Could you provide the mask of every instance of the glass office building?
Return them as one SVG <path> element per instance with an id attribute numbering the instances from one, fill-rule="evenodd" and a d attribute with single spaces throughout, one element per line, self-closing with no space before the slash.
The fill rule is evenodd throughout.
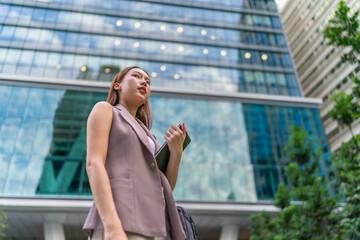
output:
<path id="1" fill-rule="evenodd" d="M 235 239 L 248 239 L 248 215 L 264 209 L 276 212 L 267 201 L 273 197 L 278 183 L 284 181 L 284 168 L 288 162 L 283 149 L 288 138 L 291 126 L 300 126 L 310 134 L 315 146 L 322 149 L 321 173 L 328 178 L 328 144 L 317 112 L 321 100 L 304 98 L 301 90 L 277 9 L 274 0 L 195 0 L 191 1 L 145 0 L 83 0 L 79 1 L 59 0 L 0 0 L 0 201 L 9 217 L 9 227 L 5 233 L 13 239 L 51 239 L 51 234 L 66 235 L 66 239 L 85 239 L 81 226 L 91 202 L 91 193 L 85 169 L 86 147 L 86 120 L 95 102 L 106 100 L 111 80 L 124 67 L 137 65 L 148 71 L 151 78 L 152 95 L 150 101 L 154 117 L 152 132 L 160 143 L 164 143 L 163 135 L 170 126 L 184 121 L 193 141 L 184 152 L 180 167 L 177 185 L 173 193 L 176 200 L 189 208 L 197 222 L 200 239 L 228 239 L 229 234 Z M 77 205 L 78 218 L 63 214 Z M 22 208 L 23 218 L 18 214 Z"/>

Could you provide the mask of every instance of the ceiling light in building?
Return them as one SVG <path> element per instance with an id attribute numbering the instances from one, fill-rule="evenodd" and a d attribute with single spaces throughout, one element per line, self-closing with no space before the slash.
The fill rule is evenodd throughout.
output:
<path id="1" fill-rule="evenodd" d="M 163 64 L 160 68 L 161 71 L 165 71 L 166 70 L 166 66 L 164 65 Z"/>
<path id="2" fill-rule="evenodd" d="M 206 35 L 207 33 L 208 32 L 204 29 L 202 29 L 201 32 L 202 35 Z"/>
<path id="3" fill-rule="evenodd" d="M 157 77 L 157 73 L 156 72 L 152 72 L 151 75 L 151 77 L 155 77 L 153 78 Z"/>
<path id="4" fill-rule="evenodd" d="M 177 74 L 174 74 L 173 77 L 175 80 L 179 79 L 181 77 Z"/>
<path id="5" fill-rule="evenodd" d="M 58 63 L 56 67 L 59 71 L 61 69 L 61 65 L 59 64 Z"/>
<path id="6" fill-rule="evenodd" d="M 117 20 L 116 23 L 117 26 L 122 26 L 123 23 L 122 20 Z"/>
<path id="7" fill-rule="evenodd" d="M 161 31 L 165 31 L 166 30 L 166 26 L 165 25 L 161 25 L 160 28 Z"/>
<path id="8" fill-rule="evenodd" d="M 114 44 L 115 46 L 119 46 L 120 44 L 120 40 L 115 40 Z"/>
<path id="9" fill-rule="evenodd" d="M 88 69 L 87 68 L 86 66 L 82 66 L 81 69 L 82 72 L 84 72 Z"/>
<path id="10" fill-rule="evenodd" d="M 106 73 L 108 73 L 112 70 L 109 68 L 105 68 L 104 71 Z"/>
<path id="11" fill-rule="evenodd" d="M 177 30 L 179 33 L 183 32 L 183 27 L 178 27 Z"/>
<path id="12" fill-rule="evenodd" d="M 204 48 L 206 49 L 203 49 L 203 54 L 207 55 L 209 53 L 208 49 Z"/>
<path id="13" fill-rule="evenodd" d="M 261 58 L 262 58 L 263 61 L 266 61 L 268 59 L 268 55 L 266 54 L 262 54 Z"/>
<path id="14" fill-rule="evenodd" d="M 136 22 L 134 26 L 136 27 L 134 28 L 140 28 L 141 26 L 140 22 Z"/>
<path id="15" fill-rule="evenodd" d="M 248 52 L 247 51 L 244 55 L 244 56 L 246 59 L 250 59 L 251 58 L 251 54 Z"/>
<path id="16" fill-rule="evenodd" d="M 166 49 L 166 45 L 165 44 L 161 44 L 160 48 L 161 50 L 165 50 Z"/>
<path id="17" fill-rule="evenodd" d="M 226 56 L 227 55 L 227 51 L 223 50 L 219 53 L 223 56 Z"/>
<path id="18" fill-rule="evenodd" d="M 216 40 L 216 39 L 215 35 L 211 35 L 210 38 L 212 40 Z"/>
<path id="19" fill-rule="evenodd" d="M 138 42 L 134 42 L 133 46 L 136 48 L 138 48 L 140 45 L 140 43 Z"/>
<path id="20" fill-rule="evenodd" d="M 184 47 L 183 46 L 179 46 L 178 49 L 178 51 L 183 52 L 184 51 Z"/>

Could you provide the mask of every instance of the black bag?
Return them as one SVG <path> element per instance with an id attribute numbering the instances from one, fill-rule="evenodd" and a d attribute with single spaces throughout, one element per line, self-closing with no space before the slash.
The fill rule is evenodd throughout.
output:
<path id="1" fill-rule="evenodd" d="M 179 206 L 177 206 L 177 210 L 179 214 L 180 219 L 185 233 L 186 235 L 186 240 L 196 240 L 197 238 L 197 234 L 195 224 L 191 216 L 183 207 Z"/>

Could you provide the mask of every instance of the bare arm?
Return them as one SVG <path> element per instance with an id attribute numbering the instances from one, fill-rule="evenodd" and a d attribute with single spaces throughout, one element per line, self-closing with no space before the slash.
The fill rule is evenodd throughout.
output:
<path id="1" fill-rule="evenodd" d="M 127 239 L 122 227 L 121 222 L 117 214 L 113 198 L 109 179 L 105 167 L 105 163 L 108 147 L 108 141 L 112 120 L 112 106 L 106 102 L 98 102 L 93 108 L 89 116 L 87 123 L 87 148 L 86 169 L 89 179 L 90 185 L 96 206 L 105 229 L 105 239 Z"/>
<path id="2" fill-rule="evenodd" d="M 170 153 L 170 157 L 166 172 L 166 176 L 168 180 L 172 190 L 174 190 L 177 180 L 178 172 L 182 154 L 183 150 L 183 143 L 185 139 L 186 135 L 185 123 L 182 123 L 182 129 L 179 129 L 176 125 L 172 125 L 166 133 L 164 137 L 168 144 L 169 149 Z"/>

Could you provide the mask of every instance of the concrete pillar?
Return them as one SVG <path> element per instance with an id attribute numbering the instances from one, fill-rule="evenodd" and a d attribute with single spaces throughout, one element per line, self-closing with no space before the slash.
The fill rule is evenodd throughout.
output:
<path id="1" fill-rule="evenodd" d="M 235 225 L 226 225 L 228 226 L 223 226 L 221 231 L 220 240 L 237 240 L 238 238 L 238 236 L 239 226 Z"/>
<path id="2" fill-rule="evenodd" d="M 44 225 L 44 239 L 47 240 L 65 240 L 65 234 L 64 232 L 63 225 L 58 223 L 52 222 L 45 222 Z"/>

